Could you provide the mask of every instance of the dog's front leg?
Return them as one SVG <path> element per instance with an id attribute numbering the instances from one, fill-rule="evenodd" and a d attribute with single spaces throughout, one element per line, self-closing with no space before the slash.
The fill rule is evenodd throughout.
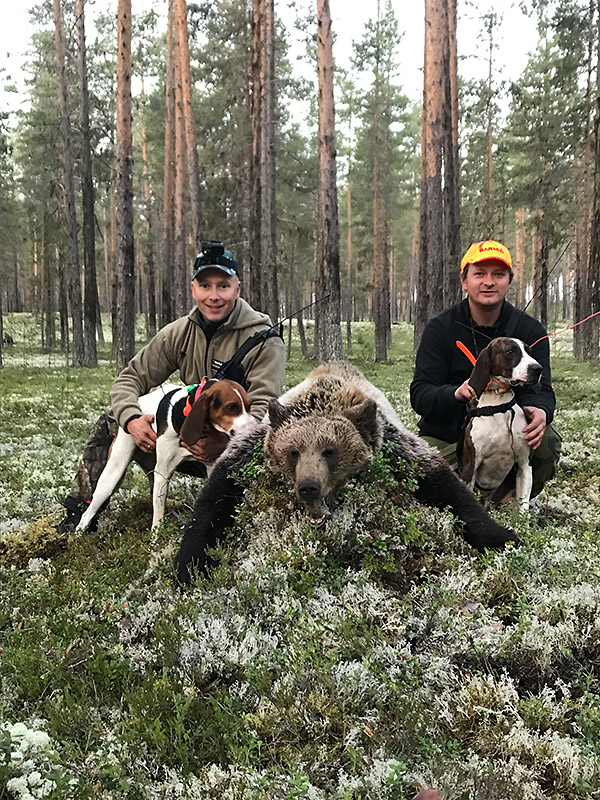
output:
<path id="1" fill-rule="evenodd" d="M 520 511 L 528 511 L 533 481 L 532 472 L 532 468 L 528 461 L 518 463 L 516 479 L 516 494 L 519 505 Z"/>
<path id="2" fill-rule="evenodd" d="M 154 471 L 154 476 L 152 496 L 153 500 L 153 513 L 152 528 L 157 527 L 163 520 L 170 479 L 174 471 L 180 463 L 191 457 L 188 451 L 180 446 L 178 437 L 174 435 L 170 436 L 166 433 L 157 439 L 156 456 L 156 465 Z"/>

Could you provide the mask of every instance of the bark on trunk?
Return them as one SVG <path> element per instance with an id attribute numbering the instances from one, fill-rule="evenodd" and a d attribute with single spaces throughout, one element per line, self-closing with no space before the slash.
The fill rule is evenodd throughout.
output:
<path id="1" fill-rule="evenodd" d="M 600 51 L 599 49 L 597 67 L 596 100 L 595 135 L 594 171 L 594 190 L 592 220 L 590 242 L 590 255 L 587 282 L 588 291 L 591 302 L 591 314 L 600 310 Z M 600 321 L 598 317 L 594 317 L 588 324 L 590 324 L 588 348 L 588 358 L 592 364 L 598 364 L 600 359 L 599 346 Z M 598 26 L 597 37 L 600 42 L 600 14 L 598 14 Z"/>
<path id="2" fill-rule="evenodd" d="M 182 77 L 180 67 L 179 42 L 176 41 L 175 49 L 177 54 L 176 61 L 175 143 L 176 157 L 174 204 L 174 250 L 175 260 L 173 274 L 173 289 L 175 316 L 179 317 L 185 313 L 188 303 L 188 288 L 186 278 L 186 251 L 185 206 L 185 172 L 186 150 L 183 100 Z"/>
<path id="3" fill-rule="evenodd" d="M 317 0 L 317 57 L 319 90 L 318 99 L 318 139 L 319 167 L 316 290 L 318 299 L 329 295 L 328 299 L 318 303 L 315 309 L 316 330 L 315 339 L 317 357 L 321 362 L 341 359 L 343 355 L 341 329 L 339 255 L 339 227 L 336 173 L 336 135 L 335 131 L 333 43 L 329 0 Z"/>
<path id="4" fill-rule="evenodd" d="M 518 307 L 524 308 L 524 303 L 526 282 L 524 277 L 525 263 L 526 258 L 525 253 L 525 208 L 522 207 L 516 210 L 516 254 L 514 266 L 518 282 Z"/>
<path id="5" fill-rule="evenodd" d="M 71 130 L 68 105 L 62 13 L 60 0 L 54 0 L 53 5 L 55 29 L 55 46 L 57 65 L 57 82 L 61 124 L 61 139 L 63 163 L 63 201 L 69 248 L 69 297 L 73 328 L 73 364 L 80 366 L 86 364 L 83 334 L 83 322 L 80 267 L 78 247 L 78 235 L 76 214 L 73 161 L 71 149 Z"/>
<path id="6" fill-rule="evenodd" d="M 132 63 L 131 52 L 131 0 L 119 0 L 117 15 L 117 116 L 116 139 L 117 193 L 116 201 L 117 209 L 117 271 L 120 283 L 117 304 L 117 329 L 116 368 L 117 374 L 125 367 L 135 353 L 135 306 L 134 299 L 135 287 L 134 266 L 135 262 L 133 226 L 133 193 L 132 170 L 133 164 L 132 141 L 131 78 Z"/>
<path id="7" fill-rule="evenodd" d="M 262 51 L 261 76 L 261 230 L 263 262 L 261 271 L 263 280 L 262 291 L 262 310 L 270 316 L 274 324 L 279 317 L 279 310 L 277 276 L 276 217 L 275 133 L 274 109 L 275 105 L 275 80 L 274 47 L 275 29 L 274 0 L 262 0 L 264 20 L 263 32 L 264 38 Z"/>
<path id="8" fill-rule="evenodd" d="M 190 60 L 186 0 L 176 0 L 178 51 L 179 62 L 182 86 L 182 97 L 185 131 L 188 182 L 189 188 L 192 220 L 191 233 L 195 248 L 198 252 L 201 246 L 203 225 L 201 201 L 201 189 L 198 154 L 195 131 L 195 125 L 192 92 L 192 85 Z"/>
<path id="9" fill-rule="evenodd" d="M 175 67 L 175 37 L 174 33 L 175 7 L 175 0 L 169 0 L 167 35 L 166 79 L 165 90 L 165 150 L 163 204 L 163 234 L 164 244 L 162 274 L 162 299 L 161 322 L 163 326 L 175 318 L 172 290 L 174 279 L 174 267 L 175 263 L 174 248 L 174 208 L 175 186 Z"/>
<path id="10" fill-rule="evenodd" d="M 157 332 L 156 315 L 156 274 L 154 248 L 154 213 L 149 178 L 148 153 L 145 119 L 142 119 L 142 151 L 144 182 L 144 201 L 146 222 L 145 261 L 145 272 L 147 280 L 146 292 L 147 298 L 146 332 L 148 338 L 152 338 Z"/>
<path id="11" fill-rule="evenodd" d="M 258 309 L 263 308 L 262 295 L 263 282 L 261 273 L 263 260 L 262 249 L 261 210 L 261 157 L 262 149 L 261 136 L 262 132 L 261 119 L 261 65 L 264 36 L 263 31 L 263 0 L 253 0 L 252 29 L 252 41 L 251 91 L 250 102 L 252 137 L 250 160 L 250 211 L 249 232 L 250 240 L 248 266 L 246 277 L 247 296 L 251 305 Z"/>
<path id="12" fill-rule="evenodd" d="M 420 220 L 420 256 L 417 303 L 415 326 L 415 348 L 419 344 L 424 326 L 429 318 L 443 308 L 443 211 L 442 178 L 443 118 L 444 85 L 443 80 L 443 45 L 444 33 L 442 0 L 425 0 L 424 102 L 423 107 L 421 191 Z"/>
<path id="13" fill-rule="evenodd" d="M 448 68 L 446 82 L 446 93 L 445 108 L 446 130 L 444 150 L 445 198 L 445 236 L 444 305 L 449 306 L 458 301 L 461 293 L 460 276 L 458 266 L 461 255 L 460 167 L 459 160 L 458 123 L 459 112 L 458 91 L 457 42 L 456 32 L 457 18 L 456 0 L 447 0 L 447 12 L 446 16 L 447 34 L 446 38 L 448 49 Z"/>
<path id="14" fill-rule="evenodd" d="M 84 10 L 85 0 L 76 0 L 75 4 L 80 86 L 80 117 L 82 144 L 81 159 L 82 185 L 83 235 L 84 271 L 84 344 L 86 365 L 97 365 L 96 330 L 99 321 L 97 317 L 98 295 L 95 254 L 94 188 L 93 184 L 89 111 L 89 98 L 86 57 Z"/>

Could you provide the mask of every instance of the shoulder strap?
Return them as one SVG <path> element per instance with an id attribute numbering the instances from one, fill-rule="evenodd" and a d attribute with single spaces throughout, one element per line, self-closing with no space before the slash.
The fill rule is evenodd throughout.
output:
<path id="1" fill-rule="evenodd" d="M 515 307 L 512 312 L 506 325 L 503 335 L 507 337 L 513 337 L 517 327 L 519 323 L 525 314 L 524 309 L 518 309 Z"/>
<path id="2" fill-rule="evenodd" d="M 258 346 L 263 346 L 269 338 L 277 337 L 282 338 L 278 330 L 274 328 L 267 328 L 257 332 L 244 341 L 232 357 L 220 367 L 214 377 L 217 379 L 222 379 L 227 378 L 235 380 L 243 385 L 247 382 L 246 376 L 242 374 L 241 365 L 243 360 L 249 352 Z M 244 380 L 240 380 L 240 375 L 243 375 Z"/>

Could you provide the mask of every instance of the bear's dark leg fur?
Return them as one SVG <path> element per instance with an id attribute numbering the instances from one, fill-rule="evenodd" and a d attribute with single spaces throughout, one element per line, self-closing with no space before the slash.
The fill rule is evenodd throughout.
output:
<path id="1" fill-rule="evenodd" d="M 235 481 L 235 473 L 252 460 L 254 450 L 254 446 L 258 440 L 264 437 L 265 427 L 261 427 L 238 442 L 234 440 L 223 455 L 217 462 L 206 481 L 195 504 L 193 516 L 185 528 L 182 542 L 175 563 L 176 577 L 180 584 L 189 584 L 191 579 L 190 570 L 195 569 L 202 573 L 212 564 L 205 550 L 215 545 L 225 530 L 231 523 L 236 506 L 243 494 L 244 488 Z"/>
<path id="2" fill-rule="evenodd" d="M 510 541 L 520 544 L 519 539 L 513 531 L 498 524 L 490 517 L 466 485 L 443 460 L 436 459 L 422 464 L 423 472 L 416 491 L 416 498 L 426 505 L 441 508 L 449 507 L 458 518 L 464 522 L 463 536 L 470 545 L 481 551 L 485 549 L 501 549 Z"/>

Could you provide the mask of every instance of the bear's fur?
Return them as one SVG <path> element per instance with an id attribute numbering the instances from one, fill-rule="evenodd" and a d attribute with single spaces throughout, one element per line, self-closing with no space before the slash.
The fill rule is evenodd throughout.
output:
<path id="1" fill-rule="evenodd" d="M 417 462 L 422 472 L 416 492 L 417 499 L 428 505 L 442 508 L 448 506 L 464 523 L 463 534 L 468 543 L 479 549 L 503 547 L 508 541 L 519 542 L 514 533 L 494 522 L 480 505 L 475 497 L 435 450 L 417 436 L 406 430 L 387 398 L 354 367 L 344 362 L 323 365 L 312 371 L 305 380 L 269 404 L 268 420 L 233 440 L 215 466 L 196 503 L 193 517 L 186 529 L 176 564 L 179 582 L 188 583 L 190 565 L 205 571 L 207 564 L 206 548 L 212 546 L 230 523 L 243 490 L 233 475 L 252 458 L 255 444 L 262 438 L 265 442 L 265 452 L 273 468 L 282 473 L 294 484 L 298 498 L 313 518 L 329 517 L 327 499 L 347 478 L 362 471 L 385 441 L 390 460 Z"/>

